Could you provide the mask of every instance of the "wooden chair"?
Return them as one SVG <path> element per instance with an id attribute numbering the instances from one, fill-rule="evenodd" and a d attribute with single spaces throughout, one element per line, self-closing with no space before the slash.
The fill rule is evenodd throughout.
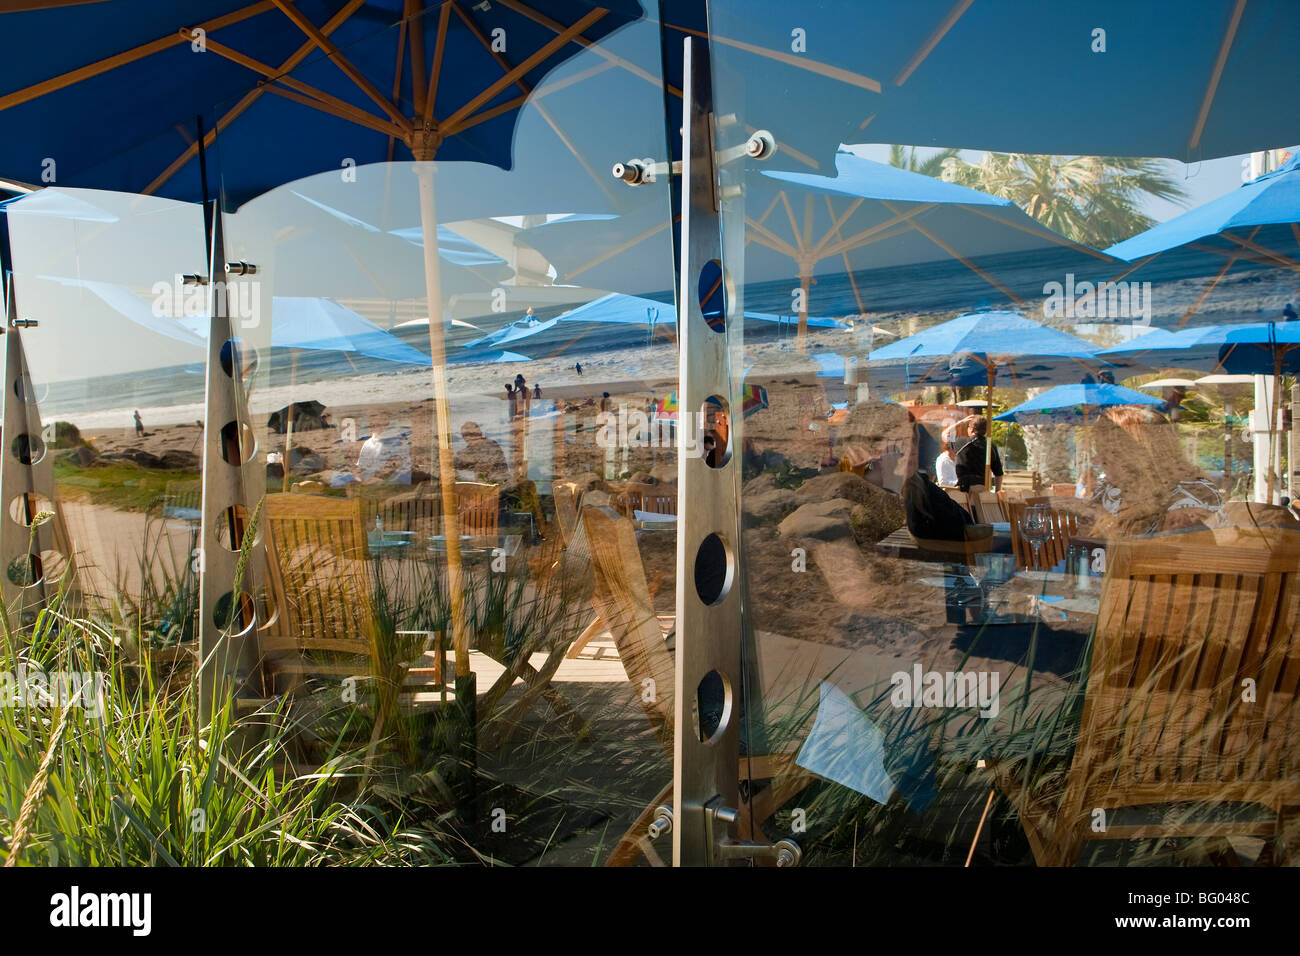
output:
<path id="1" fill-rule="evenodd" d="M 500 507 L 499 485 L 470 482 L 456 482 L 456 491 L 458 510 L 459 534 L 479 537 L 496 537 L 498 533 L 498 522 Z"/>
<path id="2" fill-rule="evenodd" d="M 1037 561 L 1034 560 L 1033 548 L 1023 535 L 1020 526 L 1025 510 L 1032 505 L 1051 505 L 1051 497 L 1038 497 L 1007 502 L 1011 531 L 1013 552 L 1020 567 L 1033 570 L 1046 570 L 1054 567 L 1066 558 L 1070 540 L 1077 532 L 1078 516 L 1071 512 L 1050 510 L 1051 535 L 1040 546 Z"/>
<path id="3" fill-rule="evenodd" d="M 615 642 L 616 649 L 639 702 L 664 748 L 671 752 L 673 745 L 675 683 L 675 657 L 668 645 L 664 624 L 672 622 L 672 616 L 656 616 L 632 522 L 609 508 L 586 507 L 582 513 L 591 555 L 597 607 Z M 751 764 L 755 778 L 774 779 L 773 785 L 762 792 L 763 810 L 752 814 L 759 822 L 806 785 L 811 776 L 793 765 L 791 755 L 741 757 L 741 779 L 749 777 Z M 645 834 L 657 806 L 671 798 L 672 786 L 670 782 L 638 817 L 611 854 L 607 865 L 632 865 L 643 852 L 654 864 L 658 857 Z M 643 691 L 648 687 L 655 691 L 650 695 Z"/>
<path id="4" fill-rule="evenodd" d="M 1001 496 L 996 492 L 990 492 L 984 485 L 972 485 L 969 490 L 970 510 L 975 521 L 980 524 L 992 524 L 1008 521 Z"/>
<path id="5" fill-rule="evenodd" d="M 1076 862 L 1085 840 L 1252 836 L 1268 840 L 1265 852 L 1278 864 L 1300 835 L 1300 725 L 1300 547 L 1277 534 L 1266 546 L 1245 548 L 1187 544 L 1178 537 L 1118 542 L 1110 550 L 1076 746 L 1063 784 L 1046 794 L 1015 779 L 1009 766 L 993 763 L 994 776 L 1016 806 L 1038 865 L 1068 865 Z M 1147 823 L 1121 823 L 1125 807 L 1183 807 Z M 1225 819 L 1222 811 L 1246 804 L 1264 812 L 1252 818 Z"/>
<path id="6" fill-rule="evenodd" d="M 394 659 L 395 648 L 385 648 L 378 639 L 366 534 L 361 519 L 361 501 L 287 493 L 266 495 L 261 522 L 264 529 L 272 616 L 259 641 L 269 685 L 278 692 L 277 677 L 289 676 L 287 690 L 296 689 L 309 674 L 378 679 L 380 706 L 372 745 L 391 716 L 406 680 L 410 662 Z M 434 686 L 441 685 L 443 667 L 434 667 Z"/>

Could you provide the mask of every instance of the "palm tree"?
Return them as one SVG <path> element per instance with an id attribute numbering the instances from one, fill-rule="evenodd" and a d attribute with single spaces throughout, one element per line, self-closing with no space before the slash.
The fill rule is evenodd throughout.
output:
<path id="1" fill-rule="evenodd" d="M 941 178 L 1013 201 L 1028 214 L 1060 234 L 1087 245 L 1104 248 L 1149 228 L 1156 221 L 1139 211 L 1142 200 L 1147 196 L 1181 203 L 1187 196 L 1183 187 L 1163 170 L 1158 160 L 1107 156 L 1063 156 L 988 152 L 980 163 L 972 164 L 953 154 L 943 159 Z"/>
<path id="2" fill-rule="evenodd" d="M 955 148 L 946 148 L 938 150 L 924 160 L 918 160 L 916 146 L 891 145 L 890 150 L 889 165 L 936 178 L 942 178 L 945 163 L 950 159 L 957 158 L 959 150 Z"/>

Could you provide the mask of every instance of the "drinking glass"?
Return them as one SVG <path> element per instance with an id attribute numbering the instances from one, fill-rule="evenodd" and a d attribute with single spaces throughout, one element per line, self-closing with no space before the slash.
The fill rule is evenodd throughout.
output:
<path id="1" fill-rule="evenodd" d="M 1037 569 L 1040 565 L 1040 550 L 1043 543 L 1051 536 L 1052 531 L 1050 510 L 1047 505 L 1037 504 L 1027 507 L 1020 521 L 1020 530 L 1033 549 L 1033 566 Z"/>

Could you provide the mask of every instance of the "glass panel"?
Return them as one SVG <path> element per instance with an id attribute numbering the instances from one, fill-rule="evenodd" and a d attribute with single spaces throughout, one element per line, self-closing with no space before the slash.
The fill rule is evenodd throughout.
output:
<path id="1" fill-rule="evenodd" d="M 514 127 L 512 169 L 467 160 L 465 144 L 451 139 L 432 162 L 415 162 L 400 142 L 388 163 L 368 130 L 337 124 L 338 159 L 317 173 L 249 198 L 231 176 L 223 183 L 227 257 L 257 267 L 240 281 L 240 333 L 249 359 L 247 407 L 260 481 L 260 557 L 269 595 L 257 621 L 265 695 L 289 694 L 310 756 L 319 762 L 340 749 L 367 761 L 383 784 L 373 798 L 384 814 L 435 836 L 454 857 L 515 863 L 634 864 L 669 857 L 667 841 L 647 853 L 639 839 L 670 782 L 676 494 L 673 432 L 676 349 L 667 176 L 633 188 L 609 174 L 616 161 L 666 159 L 658 25 L 638 22 L 575 54 L 530 86 Z M 349 60 L 369 64 L 399 48 L 396 29 L 345 48 Z M 635 282 L 595 274 L 604 256 L 635 244 L 638 260 Z M 218 136 L 218 157 L 247 157 L 261 145 L 235 122 Z M 504 69 L 485 55 L 484 88 Z M 454 27 L 455 43 L 479 46 L 474 36 Z M 506 60 L 526 58 L 508 37 Z"/>
<path id="2" fill-rule="evenodd" d="M 724 150 L 768 129 L 779 146 L 771 160 L 732 160 L 719 170 L 725 249 L 745 251 L 723 264 L 746 317 L 738 330 L 747 376 L 729 437 L 743 468 L 741 574 L 752 680 L 742 703 L 749 765 L 740 828 L 801 843 L 805 864 L 944 865 L 1265 863 L 1275 858 L 1278 816 L 1265 795 L 1296 784 L 1295 719 L 1300 526 L 1290 503 L 1289 402 L 1294 374 L 1295 213 L 1237 218 L 1245 197 L 1298 175 L 1286 153 L 1240 154 L 1300 137 L 1300 130 L 1241 124 L 1226 86 L 1202 130 L 1187 140 L 1203 91 L 1204 41 L 1189 36 L 1178 57 L 1090 59 L 1088 32 L 1054 11 L 1033 51 L 1014 40 L 1017 5 L 809 3 L 800 4 L 710 2 L 716 138 Z M 1229 210 L 1101 251 L 1223 196 Z M 1135 121 L 1117 125 L 1112 102 L 1123 80 Z M 1243 188 L 1252 172 L 1288 163 L 1280 173 Z M 1127 156 L 1200 156 L 1197 165 Z"/>
<path id="3" fill-rule="evenodd" d="M 196 638 L 198 587 L 197 562 L 205 352 L 201 331 L 206 322 L 206 291 L 181 277 L 206 274 L 202 210 L 198 205 L 123 193 L 55 187 L 38 191 L 7 206 L 17 316 L 40 324 L 21 330 L 29 373 L 11 384 L 12 393 L 43 426 L 12 461 L 53 468 L 54 494 L 51 502 L 32 475 L 20 476 L 21 487 L 34 490 L 27 498 L 5 503 L 5 520 L 27 524 L 38 511 L 52 510 L 71 544 L 73 554 L 43 554 L 23 581 L 30 587 L 59 581 L 51 571 L 75 560 L 77 584 L 96 620 L 116 622 L 128 639 L 158 648 L 173 647 Z"/>

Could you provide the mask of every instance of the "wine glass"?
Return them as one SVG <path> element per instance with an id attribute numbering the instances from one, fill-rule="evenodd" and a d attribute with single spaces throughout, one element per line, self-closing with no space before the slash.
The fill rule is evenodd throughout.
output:
<path id="1" fill-rule="evenodd" d="M 1052 535 L 1051 514 L 1049 507 L 1043 504 L 1034 504 L 1026 508 L 1020 521 L 1020 530 L 1033 549 L 1033 566 L 1037 569 L 1040 565 L 1040 550 L 1043 544 Z"/>

